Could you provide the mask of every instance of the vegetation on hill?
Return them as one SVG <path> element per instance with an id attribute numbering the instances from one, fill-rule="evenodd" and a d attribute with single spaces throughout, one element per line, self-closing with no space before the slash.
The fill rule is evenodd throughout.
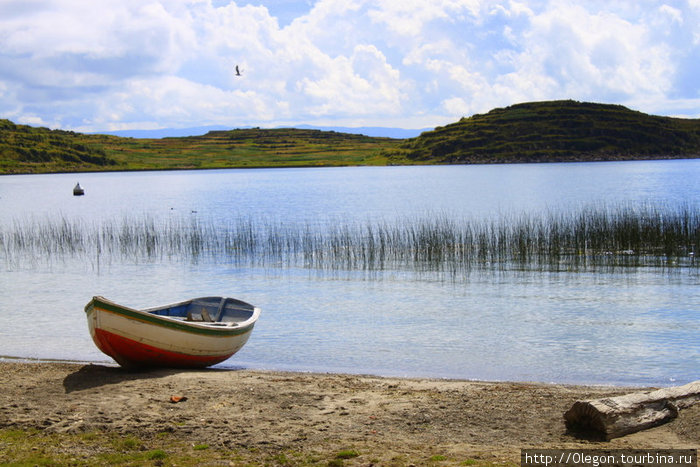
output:
<path id="1" fill-rule="evenodd" d="M 397 143 L 397 140 L 328 131 L 300 129 L 264 129 L 254 128 L 225 131 L 213 131 L 201 136 L 154 139 L 141 139 L 121 138 L 116 145 L 111 141 L 106 147 L 106 152 L 131 169 L 159 169 L 253 167 L 333 166 L 356 165 L 385 165 L 387 159 L 379 154 Z"/>
<path id="2" fill-rule="evenodd" d="M 554 101 L 520 104 L 463 119 L 455 123 L 426 132 L 415 138 L 404 140 L 308 129 L 241 129 L 226 131 L 213 131 L 201 136 L 154 139 L 138 139 L 104 135 L 88 135 L 67 131 L 18 125 L 6 120 L 0 120 L 0 173 L 19 173 L 219 168 L 418 164 L 495 163 L 682 158 L 700 158 L 700 120 L 680 119 L 647 115 L 618 105 L 595 104 L 570 101 Z"/>
<path id="3" fill-rule="evenodd" d="M 683 119 L 653 116 L 631 110 L 619 105 L 584 103 L 569 100 L 518 104 L 505 108 L 497 108 L 486 114 L 472 116 L 405 141 L 387 155 L 393 160 L 403 163 L 495 163 L 651 159 L 700 157 L 700 120 Z"/>
<path id="4" fill-rule="evenodd" d="M 201 136 L 154 139 L 138 139 L 104 135 L 89 135 L 66 131 L 18 125 L 6 120 L 0 120 L 0 173 L 68 172 L 114 170 L 148 170 L 247 167 L 337 166 L 346 165 L 386 165 L 387 158 L 379 154 L 397 144 L 398 140 L 327 131 L 299 129 L 242 129 L 226 131 L 213 131 Z"/>
<path id="5" fill-rule="evenodd" d="M 52 172 L 65 171 L 94 170 L 103 170 L 112 168 L 117 164 L 115 160 L 107 156 L 104 149 L 98 145 L 94 144 L 93 138 L 70 131 L 56 130 L 50 130 L 46 128 L 37 128 L 24 125 L 17 125 L 8 120 L 0 120 L 0 173 Z"/>

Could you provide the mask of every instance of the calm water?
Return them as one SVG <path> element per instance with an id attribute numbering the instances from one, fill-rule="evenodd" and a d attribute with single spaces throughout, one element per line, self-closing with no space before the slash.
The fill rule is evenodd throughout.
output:
<path id="1" fill-rule="evenodd" d="M 0 254 L 0 356 L 109 361 L 91 342 L 82 308 L 95 294 L 141 308 L 201 295 L 231 295 L 259 305 L 264 311 L 249 343 L 223 366 L 476 379 L 667 385 L 699 379 L 700 368 L 700 280 L 696 270 L 662 271 L 654 268 L 590 272 L 476 271 L 457 281 L 402 271 L 334 271 L 281 267 L 243 267 L 219 261 L 174 258 L 151 261 L 116 258 L 99 265 L 80 258 L 29 258 L 18 263 L 6 261 Z M 244 216 L 311 225 L 379 219 L 387 221 L 445 215 L 461 218 L 496 218 L 514 213 L 540 213 L 614 203 L 696 204 L 700 197 L 700 162 L 694 161 L 484 166 L 238 170 L 8 176 L 0 177 L 0 221 L 5 227 L 32 219 L 74 218 L 94 223 L 141 213 L 157 218 L 184 217 L 210 221 Z M 73 198 L 71 189 L 79 180 L 87 195 Z"/>

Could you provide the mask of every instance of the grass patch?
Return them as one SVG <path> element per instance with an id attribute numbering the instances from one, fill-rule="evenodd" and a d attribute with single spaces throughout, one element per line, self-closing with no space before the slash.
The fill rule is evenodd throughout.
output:
<path id="1" fill-rule="evenodd" d="M 342 466 L 361 455 L 357 450 L 349 449 L 338 451 L 331 445 L 319 445 L 310 450 L 290 450 L 280 451 L 277 447 L 262 448 L 258 446 L 234 449 L 213 446 L 193 451 L 192 440 L 175 433 L 170 433 L 165 436 L 127 435 L 128 439 L 137 440 L 138 444 L 126 443 L 136 449 L 115 452 L 117 447 L 124 447 L 121 433 L 97 431 L 76 434 L 62 433 L 47 433 L 40 430 L 0 429 L 0 465 L 32 466 L 37 465 L 112 466 L 150 466 L 177 465 L 181 467 L 191 467 L 205 465 L 261 466 L 270 465 L 306 466 Z M 386 453 L 381 447 L 376 450 L 363 453 L 372 458 L 376 465 L 420 465 L 425 462 L 405 455 L 398 458 L 382 460 Z"/>
<path id="2" fill-rule="evenodd" d="M 343 450 L 339 452 L 338 452 L 335 457 L 337 459 L 349 459 L 354 458 L 359 456 L 360 454 L 358 451 L 354 450 Z"/>
<path id="3" fill-rule="evenodd" d="M 98 431 L 76 434 L 65 434 L 48 433 L 34 429 L 20 430 L 0 429 L 0 465 L 32 466 L 37 465 L 116 466 L 142 466 L 177 465 L 186 467 L 200 465 L 217 465 L 224 462 L 227 466 L 230 460 L 241 459 L 240 465 L 263 465 L 255 459 L 259 459 L 264 463 L 272 457 L 245 451 L 239 458 L 235 451 L 222 452 L 210 449 L 197 451 L 196 457 L 192 455 L 192 444 L 173 434 L 148 440 L 141 440 L 132 435 L 123 438 L 119 433 Z"/>
<path id="4" fill-rule="evenodd" d="M 149 452 L 145 454 L 145 458 L 151 460 L 158 460 L 165 459 L 167 456 L 166 452 L 160 449 L 156 449 L 156 450 L 149 451 Z"/>
<path id="5" fill-rule="evenodd" d="M 131 451 L 139 449 L 143 444 L 142 442 L 134 437 L 130 435 L 122 439 L 117 440 L 115 444 L 115 449 L 121 451 Z"/>

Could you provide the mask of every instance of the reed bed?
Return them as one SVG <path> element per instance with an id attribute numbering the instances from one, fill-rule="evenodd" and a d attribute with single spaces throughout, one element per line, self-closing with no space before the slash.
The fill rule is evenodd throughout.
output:
<path id="1" fill-rule="evenodd" d="M 535 268 L 551 270 L 571 270 L 610 267 L 662 266 L 666 268 L 697 267 L 696 250 L 700 242 L 700 211 L 696 206 L 672 207 L 644 206 L 591 207 L 572 212 L 561 212 L 538 215 L 519 214 L 487 220 L 456 219 L 446 215 L 395 221 L 337 222 L 326 221 L 318 225 L 289 223 L 249 217 L 240 217 L 216 222 L 195 217 L 159 219 L 146 215 L 94 223 L 63 218 L 16 220 L 0 229 L 0 251 L 8 263 L 16 263 L 28 257 L 50 260 L 57 257 L 80 256 L 97 263 L 125 259 L 141 261 L 180 260 L 199 261 L 204 259 L 255 266 L 276 267 L 303 267 L 322 270 L 354 270 L 377 271 L 389 269 L 424 271 L 440 271 L 456 274 L 466 273 L 475 268 Z"/>

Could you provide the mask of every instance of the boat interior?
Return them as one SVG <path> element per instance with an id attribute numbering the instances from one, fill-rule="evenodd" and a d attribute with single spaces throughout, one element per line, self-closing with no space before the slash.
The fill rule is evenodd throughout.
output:
<path id="1" fill-rule="evenodd" d="M 187 321 L 203 322 L 215 324 L 217 323 L 226 324 L 239 323 L 245 321 L 253 316 L 254 312 L 254 307 L 247 303 L 233 298 L 225 297 L 204 297 L 161 307 L 144 310 L 146 312 L 158 315 L 183 319 Z"/>

